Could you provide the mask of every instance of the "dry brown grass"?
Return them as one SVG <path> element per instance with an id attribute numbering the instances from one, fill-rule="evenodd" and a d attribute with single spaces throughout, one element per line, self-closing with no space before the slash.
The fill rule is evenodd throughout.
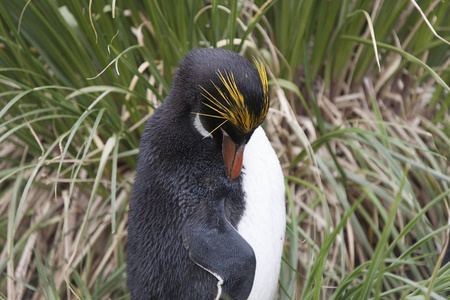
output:
<path id="1" fill-rule="evenodd" d="M 316 32 L 300 37 L 295 29 L 322 22 L 325 15 L 310 14 L 304 21 L 285 15 L 280 1 L 261 20 L 243 44 L 242 53 L 263 57 L 271 80 L 271 107 L 264 126 L 282 165 L 286 178 L 288 227 L 280 284 L 280 299 L 340 299 L 339 288 L 358 298 L 357 289 L 370 288 L 375 299 L 377 291 L 384 292 L 383 299 L 398 299 L 407 295 L 437 298 L 447 283 L 440 282 L 435 264 L 445 238 L 450 179 L 450 117 L 448 111 L 448 89 L 425 67 L 435 53 L 447 53 L 441 64 L 433 69 L 443 82 L 447 78 L 450 59 L 447 52 L 434 52 L 435 46 L 412 48 L 419 34 L 431 45 L 437 39 L 422 27 L 423 19 L 418 15 L 415 23 L 409 19 L 416 10 L 411 0 L 393 16 L 396 20 L 382 41 L 396 47 L 395 51 L 380 44 L 378 48 L 381 66 L 372 58 L 365 69 L 358 64 L 372 54 L 370 21 L 360 25 L 349 12 L 349 28 Z M 176 65 L 182 42 L 171 36 L 160 36 L 161 24 L 173 26 L 171 19 L 156 19 L 151 10 L 141 11 L 130 2 L 130 9 L 114 20 L 97 11 L 96 25 L 100 47 L 84 49 L 97 44 L 84 10 L 75 15 L 86 44 L 72 43 L 65 30 L 45 37 L 28 14 L 22 21 L 22 32 L 42 39 L 46 52 L 39 53 L 32 40 L 23 44 L 10 42 L 24 37 L 15 33 L 16 23 L 8 23 L 8 16 L 20 17 L 25 2 L 16 1 L 23 6 L 14 12 L 0 3 L 0 12 L 7 30 L 0 28 L 0 53 L 6 58 L 4 68 L 15 67 L 17 56 L 24 61 L 19 70 L 0 69 L 0 249 L 0 292 L 6 299 L 127 299 L 125 265 L 127 209 L 137 155 L 137 141 L 144 124 L 165 93 L 165 85 Z M 244 1 L 236 26 L 240 37 L 251 26 L 261 7 L 271 7 L 271 0 L 258 7 L 253 1 Z M 301 37 L 307 41 L 308 58 L 313 56 L 316 43 L 324 38 L 327 52 L 312 79 L 305 65 L 313 62 L 299 60 L 303 50 Z M 196 26 L 210 39 L 209 6 L 195 13 Z M 389 21 L 380 9 L 393 3 L 375 0 L 369 11 L 373 23 Z M 442 7 L 441 1 L 431 1 L 424 12 L 431 20 L 443 20 L 437 8 Z M 110 62 L 121 55 L 120 76 L 109 69 L 95 77 Z M 47 4 L 33 1 L 26 13 L 39 12 Z M 38 108 L 55 108 L 55 117 L 37 122 L 33 121 L 54 111 Z M 335 71 L 340 58 L 346 63 L 338 76 L 327 74 Z M 64 48 L 55 41 L 64 36 L 70 50 L 59 54 Z M 116 38 L 117 23 L 123 28 L 133 27 L 133 33 L 123 32 Z M 391 224 L 389 214 L 397 199 L 399 207 Z M 54 10 L 46 16 L 56 25 L 59 17 Z M 217 46 L 226 46 L 228 34 L 217 39 Z M 362 201 L 346 221 L 342 219 L 358 201 Z M 219 5 L 218 10 L 227 17 L 231 10 Z M 349 53 L 338 53 L 339 47 L 345 50 L 351 37 Z M 338 46 L 329 42 L 341 33 Z M 372 267 L 382 275 L 370 278 Z M 199 46 L 210 45 L 197 36 Z M 449 32 L 442 21 L 439 32 Z M 81 55 L 76 62 L 71 60 L 73 53 Z M 65 70 L 54 62 L 67 62 Z M 143 47 L 130 49 L 128 42 Z M 228 28 L 228 18 L 224 18 L 222 26 Z M 117 46 L 121 37 L 130 39 Z M 21 47 L 31 51 L 25 54 L 19 51 Z M 359 72 L 365 73 L 361 80 L 355 75 Z M 277 24 L 288 19 L 287 27 Z M 234 38 L 236 48 L 242 40 Z M 104 50 L 111 46 L 113 55 Z M 385 232 L 389 233 L 387 240 L 382 240 Z M 421 64 L 409 57 L 410 52 Z"/>

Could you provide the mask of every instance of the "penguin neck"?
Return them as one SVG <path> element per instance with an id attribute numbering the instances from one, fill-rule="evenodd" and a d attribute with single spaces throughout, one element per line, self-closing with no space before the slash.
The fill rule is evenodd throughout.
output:
<path id="1" fill-rule="evenodd" d="M 222 155 L 221 142 L 208 132 L 201 121 L 201 116 L 195 113 L 197 108 L 185 103 L 180 109 L 179 101 L 173 98 L 175 95 L 168 97 L 160 109 L 161 111 L 160 118 L 157 122 L 163 128 L 164 133 L 157 138 L 162 139 L 170 133 L 173 137 L 171 144 L 161 150 L 163 155 L 167 156 L 178 157 L 182 154 L 189 159 L 190 164 L 201 164 L 205 166 L 210 165 L 210 170 L 217 169 L 214 173 L 208 174 L 208 168 L 205 167 L 205 173 L 202 174 L 201 178 L 196 178 L 203 183 L 207 181 L 209 186 L 219 186 L 226 191 L 228 196 L 225 200 L 225 214 L 228 221 L 235 227 L 239 222 L 245 209 L 245 195 L 242 185 L 242 173 L 238 178 L 231 180 L 227 179 Z M 176 157 L 174 161 L 179 161 Z M 178 151 L 183 148 L 182 152 Z M 246 172 L 243 168 L 242 172 Z"/>

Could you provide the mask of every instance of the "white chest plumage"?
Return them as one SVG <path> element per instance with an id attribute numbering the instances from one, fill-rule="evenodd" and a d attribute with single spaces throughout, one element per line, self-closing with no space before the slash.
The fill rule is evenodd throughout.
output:
<path id="1" fill-rule="evenodd" d="M 284 197 L 285 191 L 283 175 L 279 161 L 262 128 L 258 127 L 252 136 L 245 149 L 243 163 L 243 185 L 246 195 L 246 208 L 242 218 L 238 225 L 238 231 L 254 250 L 256 258 L 256 273 L 251 293 L 248 299 L 269 300 L 274 299 L 277 288 L 285 231 L 285 204 Z"/>

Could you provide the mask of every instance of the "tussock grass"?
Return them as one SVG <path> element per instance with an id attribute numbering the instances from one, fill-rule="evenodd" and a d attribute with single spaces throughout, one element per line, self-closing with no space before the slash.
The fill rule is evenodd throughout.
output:
<path id="1" fill-rule="evenodd" d="M 0 296 L 10 299 L 128 299 L 125 276 L 126 225 L 129 196 L 135 170 L 139 138 L 145 122 L 168 93 L 177 63 L 188 50 L 197 47 L 223 47 L 264 60 L 270 80 L 271 108 L 264 126 L 283 166 L 286 181 L 287 229 L 279 292 L 279 299 L 443 299 L 450 282 L 449 266 L 440 269 L 439 253 L 445 245 L 448 225 L 450 135 L 449 8 L 447 1 L 236 1 L 186 1 L 182 4 L 161 0 L 120 2 L 59 0 L 17 1 L 0 2 L 0 272 Z"/>

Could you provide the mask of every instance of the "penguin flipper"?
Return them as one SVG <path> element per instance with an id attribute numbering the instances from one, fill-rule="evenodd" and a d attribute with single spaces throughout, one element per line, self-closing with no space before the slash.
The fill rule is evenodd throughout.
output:
<path id="1" fill-rule="evenodd" d="M 233 227 L 225 217 L 224 206 L 224 199 L 211 203 L 208 201 L 201 201 L 192 215 L 188 217 L 184 224 L 182 233 L 184 246 L 188 251 L 190 259 L 198 265 L 215 276 L 219 280 L 218 285 L 218 297 L 229 297 L 235 300 L 247 299 L 252 289 L 256 266 L 256 259 L 252 248 L 244 239 Z"/>

